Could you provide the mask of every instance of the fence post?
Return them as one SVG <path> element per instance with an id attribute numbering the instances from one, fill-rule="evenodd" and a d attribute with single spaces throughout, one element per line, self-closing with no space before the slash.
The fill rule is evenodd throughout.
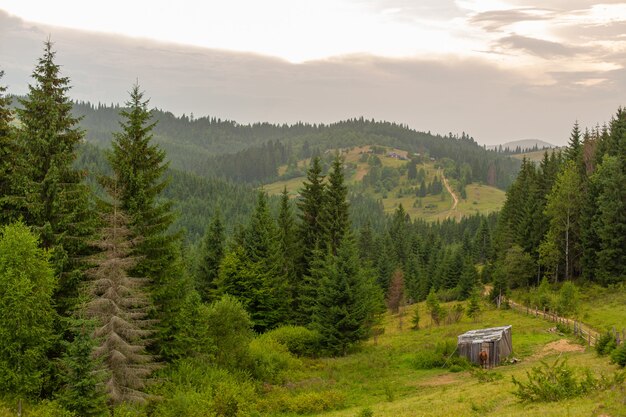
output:
<path id="1" fill-rule="evenodd" d="M 588 336 L 588 343 L 590 347 L 591 345 L 591 334 L 589 331 Z"/>

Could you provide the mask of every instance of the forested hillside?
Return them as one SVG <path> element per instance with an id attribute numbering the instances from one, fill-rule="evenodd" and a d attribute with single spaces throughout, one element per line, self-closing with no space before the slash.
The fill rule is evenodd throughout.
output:
<path id="1" fill-rule="evenodd" d="M 0 413 L 21 413 L 24 405 L 33 415 L 86 416 L 124 415 L 166 417 L 189 415 L 239 416 L 303 414 L 341 408 L 345 403 L 344 385 L 316 387 L 317 379 L 335 384 L 332 370 L 325 380 L 305 376 L 362 349 L 365 342 L 382 334 L 385 314 L 402 314 L 408 305 L 425 301 L 431 328 L 458 323 L 466 315 L 476 321 L 487 302 L 500 302 L 510 289 L 560 282 L 574 297 L 573 280 L 590 281 L 616 289 L 626 281 L 626 112 L 620 109 L 606 128 L 581 134 L 577 125 L 565 153 L 546 154 L 539 167 L 523 160 L 522 169 L 509 190 L 503 211 L 432 221 L 411 217 L 401 203 L 388 215 L 380 201 L 349 190 L 345 174 L 350 167 L 340 154 L 321 151 L 363 144 L 398 147 L 408 154 L 402 164 L 412 193 L 440 194 L 444 185 L 435 168 L 463 189 L 475 180 L 502 187 L 511 182 L 516 162 L 480 147 L 467 135 L 439 137 L 414 131 L 393 123 L 352 120 L 328 126 L 242 126 L 220 120 L 180 118 L 150 109 L 149 98 L 139 85 L 133 85 L 124 107 L 75 106 L 69 98 L 70 80 L 63 76 L 50 41 L 45 43 L 28 92 L 14 108 L 0 88 Z M 303 170 L 305 177 L 295 199 L 286 190 L 274 197 L 251 185 L 276 176 L 280 165 Z M 373 168 L 363 173 L 363 187 L 386 189 L 401 174 L 384 168 L 374 151 L 360 157 Z M 443 343 L 443 348 L 415 365 L 442 368 L 453 360 L 458 372 L 472 368 Z M 588 391 L 623 384 L 587 374 Z M 367 362 L 385 371 L 388 352 Z M 614 346 L 618 365 L 626 365 L 626 348 Z M 537 290 L 531 290 L 529 304 L 547 299 Z M 413 329 L 420 329 L 420 307 L 414 306 Z M 489 298 L 480 302 L 485 283 L 493 288 Z M 309 157 L 306 167 L 298 167 L 295 156 Z M 420 174 L 417 160 L 433 172 Z M 393 389 L 387 388 L 388 401 L 393 402 Z M 520 333 L 533 337 L 527 327 Z"/>
<path id="2" fill-rule="evenodd" d="M 444 136 L 416 131 L 396 123 L 359 119 L 348 120 L 328 125 L 318 124 L 275 125 L 264 123 L 249 125 L 207 117 L 191 118 L 187 116 L 176 117 L 171 113 L 160 110 L 152 110 L 155 123 L 154 139 L 167 153 L 173 167 L 203 176 L 215 175 L 246 182 L 262 182 L 277 176 L 278 167 L 292 160 L 307 158 L 329 149 L 375 144 L 394 147 L 438 159 L 448 158 L 456 163 L 456 168 L 459 172 L 465 163 L 469 166 L 477 180 L 504 189 L 511 183 L 519 167 L 519 162 L 485 149 L 464 133 L 459 136 L 451 133 Z M 75 103 L 74 114 L 82 118 L 81 125 L 86 131 L 87 141 L 103 148 L 107 148 L 112 139 L 111 133 L 118 128 L 119 106 L 94 105 L 87 103 Z"/>

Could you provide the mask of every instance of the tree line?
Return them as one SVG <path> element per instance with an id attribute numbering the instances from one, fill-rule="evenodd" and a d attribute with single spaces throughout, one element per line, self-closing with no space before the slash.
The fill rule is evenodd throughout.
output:
<path id="1" fill-rule="evenodd" d="M 582 132 L 577 122 L 572 129 L 568 145 L 563 152 L 546 152 L 538 166 L 524 159 L 518 176 L 507 193 L 506 201 L 501 211 L 495 235 L 498 250 L 495 257 L 495 278 L 499 291 L 539 284 L 543 278 L 551 282 L 579 281 L 585 283 L 591 282 L 606 286 L 624 283 L 626 277 L 626 111 L 620 107 L 609 123 Z"/>

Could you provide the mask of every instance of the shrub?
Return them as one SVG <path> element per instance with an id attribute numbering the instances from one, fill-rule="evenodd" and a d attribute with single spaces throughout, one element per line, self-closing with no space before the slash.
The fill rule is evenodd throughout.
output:
<path id="1" fill-rule="evenodd" d="M 465 370 L 465 368 L 460 365 L 455 364 L 451 366 L 450 365 L 449 370 L 450 372 L 455 373 L 461 372 Z"/>
<path id="2" fill-rule="evenodd" d="M 443 367 L 445 362 L 445 358 L 440 354 L 438 354 L 430 350 L 424 350 L 417 353 L 413 360 L 413 364 L 416 369 L 430 369 Z"/>
<path id="3" fill-rule="evenodd" d="M 622 367 L 626 367 L 626 343 L 622 343 L 620 346 L 613 350 L 611 354 L 611 358 L 612 362 Z"/>
<path id="4" fill-rule="evenodd" d="M 197 359 L 190 359 L 179 362 L 171 368 L 165 371 L 164 379 L 166 382 L 157 390 L 163 400 L 155 404 L 152 414 L 155 417 L 205 417 L 239 417 L 254 415 L 254 409 L 256 401 L 256 392 L 254 383 L 244 374 L 217 368 L 208 362 Z M 129 417 L 137 414 L 128 414 Z"/>
<path id="5" fill-rule="evenodd" d="M 579 308 L 579 292 L 577 288 L 573 283 L 568 281 L 564 283 L 559 292 L 558 296 L 558 300 L 556 304 L 556 308 L 557 312 L 561 315 L 572 315 L 578 312 Z"/>
<path id="6" fill-rule="evenodd" d="M 541 361 L 541 366 L 533 367 L 531 371 L 527 372 L 528 381 L 524 382 L 518 381 L 513 375 L 512 380 L 518 389 L 513 393 L 522 401 L 527 402 L 550 402 L 578 396 L 585 394 L 598 387 L 598 382 L 587 368 L 585 371 L 582 379 L 578 379 L 575 374 L 573 369 L 569 367 L 565 359 L 562 360 L 558 359 L 551 365 Z"/>
<path id="7" fill-rule="evenodd" d="M 614 335 L 610 332 L 606 332 L 598 337 L 595 347 L 597 353 L 601 356 L 609 355 L 617 346 L 616 341 Z"/>
<path id="8" fill-rule="evenodd" d="M 345 402 L 345 394 L 336 390 L 310 391 L 299 393 L 293 393 L 287 390 L 281 389 L 272 392 L 259 401 L 259 411 L 263 412 L 263 415 L 281 413 L 310 414 L 318 413 L 342 407 Z"/>
<path id="9" fill-rule="evenodd" d="M 318 346 L 320 339 L 319 333 L 301 326 L 293 326 L 289 325 L 280 327 L 265 333 L 262 337 L 270 338 L 285 346 L 289 351 L 291 353 L 298 356 L 313 356 L 318 350 Z"/>
<path id="10" fill-rule="evenodd" d="M 364 408 L 366 409 L 361 410 L 357 416 L 358 417 L 373 417 L 374 415 L 373 411 L 369 408 Z"/>
<path id="11" fill-rule="evenodd" d="M 269 337 L 260 337 L 252 341 L 249 346 L 249 351 L 248 368 L 254 378 L 258 379 L 265 382 L 276 383 L 282 383 L 285 379 L 285 371 L 299 366 L 300 362 L 295 358 L 289 352 L 286 346 Z"/>
<path id="12" fill-rule="evenodd" d="M 469 373 L 474 377 L 480 382 L 493 382 L 502 379 L 503 375 L 501 373 L 487 370 L 482 368 L 472 368 Z"/>

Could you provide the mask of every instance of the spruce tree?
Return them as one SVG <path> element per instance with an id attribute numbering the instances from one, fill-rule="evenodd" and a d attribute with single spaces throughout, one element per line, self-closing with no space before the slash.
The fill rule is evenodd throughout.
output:
<path id="1" fill-rule="evenodd" d="M 347 200 L 347 188 L 344 183 L 343 164 L 338 153 L 333 160 L 332 169 L 328 176 L 328 184 L 325 190 L 325 195 L 324 202 L 320 216 L 320 222 L 324 233 L 322 238 L 324 245 L 328 246 L 332 253 L 336 255 L 344 237 L 350 227 L 349 214 L 349 208 Z"/>
<path id="2" fill-rule="evenodd" d="M 218 209 L 214 214 L 212 219 L 206 230 L 201 246 L 201 251 L 200 258 L 196 273 L 196 288 L 201 297 L 204 302 L 215 300 L 217 288 L 217 282 L 220 264 L 224 256 L 225 250 L 225 232 L 220 213 Z"/>
<path id="3" fill-rule="evenodd" d="M 133 255 L 141 259 L 132 269 L 131 274 L 149 279 L 151 296 L 156 308 L 154 316 L 159 322 L 159 331 L 151 349 L 166 357 L 175 357 L 180 354 L 175 347 L 178 332 L 181 324 L 178 317 L 191 294 L 194 285 L 185 272 L 181 261 L 179 236 L 168 232 L 174 217 L 170 202 L 160 198 L 167 182 L 163 177 L 167 167 L 164 151 L 152 143 L 152 133 L 155 123 L 151 122 L 151 113 L 148 109 L 149 100 L 144 100 L 144 95 L 138 84 L 134 84 L 131 90 L 129 100 L 121 111 L 121 132 L 115 133 L 109 160 L 114 173 L 119 192 L 120 208 L 130 216 L 129 227 L 135 235 L 143 237 L 141 241 L 133 250 Z"/>
<path id="4" fill-rule="evenodd" d="M 286 186 L 281 195 L 279 211 L 277 220 L 278 230 L 279 247 L 282 254 L 283 266 L 282 271 L 289 285 L 289 297 L 293 302 L 298 292 L 299 283 L 297 279 L 296 270 L 296 264 L 298 253 L 296 230 L 296 225 Z"/>
<path id="5" fill-rule="evenodd" d="M 300 192 L 300 199 L 298 203 L 299 211 L 298 240 L 299 246 L 298 250 L 297 275 L 299 282 L 297 286 L 297 294 L 294 300 L 295 316 L 295 323 L 304 325 L 311 321 L 311 312 L 314 305 L 318 284 L 311 272 L 312 265 L 323 260 L 325 243 L 323 242 L 324 230 L 322 223 L 322 213 L 324 209 L 326 195 L 325 190 L 326 186 L 323 181 L 321 162 L 319 157 L 314 157 L 307 172 L 307 180 L 303 183 L 303 187 Z"/>
<path id="6" fill-rule="evenodd" d="M 238 299 L 249 313 L 256 331 L 263 332 L 286 322 L 290 304 L 288 283 L 287 278 L 284 274 L 284 261 L 279 248 L 278 231 L 270 215 L 265 192 L 259 192 L 257 201 L 257 205 L 249 223 L 244 232 L 243 244 L 234 248 L 225 257 L 221 265 L 218 290 L 220 294 L 228 294 Z"/>
<path id="7" fill-rule="evenodd" d="M 307 180 L 303 183 L 303 187 L 300 191 L 300 198 L 298 205 L 300 211 L 299 215 L 300 221 L 298 232 L 301 247 L 298 267 L 300 276 L 308 275 L 310 271 L 310 265 L 315 249 L 320 247 L 324 231 L 321 221 L 321 217 L 325 202 L 325 185 L 323 181 L 321 162 L 319 157 L 314 157 L 307 172 Z"/>
<path id="8" fill-rule="evenodd" d="M 94 356 L 102 362 L 107 372 L 105 384 L 108 401 L 111 405 L 117 405 L 123 402 L 145 403 L 147 396 L 145 392 L 149 377 L 155 368 L 152 356 L 147 353 L 148 339 L 154 334 L 152 321 L 147 318 L 152 305 L 147 289 L 148 279 L 130 274 L 139 260 L 132 255 L 133 249 L 142 239 L 137 236 L 129 228 L 130 220 L 116 199 L 117 195 L 117 185 L 113 182 L 110 190 L 113 203 L 108 207 L 104 204 L 101 211 L 103 224 L 98 240 L 92 244 L 102 252 L 93 256 L 92 262 L 94 266 L 86 272 L 90 280 L 86 290 L 89 300 L 85 306 L 85 315 L 97 323 L 92 336 L 98 340 L 98 344 L 94 350 Z"/>
<path id="9" fill-rule="evenodd" d="M 8 223 L 15 218 L 15 211 L 11 206 L 10 202 L 11 182 L 14 171 L 14 159 L 19 157 L 15 145 L 14 130 L 11 125 L 12 115 L 10 108 L 11 100 L 5 94 L 6 90 L 5 86 L 0 85 L 0 225 Z M 4 75 L 4 71 L 0 71 L 0 80 Z"/>
<path id="10" fill-rule="evenodd" d="M 480 316 L 481 311 L 480 300 L 480 296 L 479 287 L 475 286 L 471 291 L 466 312 L 467 316 L 475 322 L 477 321 Z"/>
<path id="11" fill-rule="evenodd" d="M 478 275 L 476 269 L 472 260 L 470 257 L 466 257 L 463 264 L 463 269 L 460 277 L 458 286 L 460 299 L 463 300 L 467 299 L 470 295 L 473 288 L 477 285 L 478 281 Z"/>
<path id="12" fill-rule="evenodd" d="M 566 160 L 575 162 L 582 161 L 582 150 L 581 133 L 579 127 L 578 121 L 576 121 L 572 130 L 566 151 Z"/>
<path id="13" fill-rule="evenodd" d="M 605 156 L 601 165 L 591 179 L 598 189 L 598 195 L 596 200 L 597 210 L 593 224 L 598 240 L 598 245 L 596 275 L 598 280 L 604 285 L 622 282 L 626 282 L 626 170 L 624 166 L 624 159 L 619 159 L 614 156 Z"/>
<path id="14" fill-rule="evenodd" d="M 78 127 L 79 119 L 72 115 L 72 103 L 67 95 L 69 88 L 69 78 L 60 76 L 60 66 L 55 63 L 55 53 L 52 49 L 52 43 L 48 40 L 44 45 L 44 52 L 33 72 L 34 84 L 29 85 L 29 91 L 25 98 L 19 100 L 21 107 L 16 110 L 20 122 L 17 137 L 20 156 L 15 175 L 16 181 L 14 196 L 25 222 L 40 235 L 42 247 L 52 250 L 52 261 L 59 280 L 56 297 L 56 306 L 63 315 L 74 307 L 77 295 L 78 285 L 82 278 L 80 258 L 85 254 L 87 243 L 95 225 L 89 207 L 89 189 L 83 182 L 84 173 L 77 171 L 73 166 L 76 156 L 76 149 L 84 138 L 84 132 Z"/>
<path id="15" fill-rule="evenodd" d="M 91 324 L 82 320 L 76 322 L 77 327 L 74 331 L 75 336 L 73 341 L 68 346 L 61 359 L 61 377 L 62 387 L 58 396 L 59 400 L 64 407 L 80 416 L 91 417 L 108 416 L 109 414 L 106 403 L 106 399 L 103 382 L 106 377 L 106 371 L 98 367 L 99 363 L 92 358 L 97 341 L 92 337 L 93 333 Z"/>
<path id="16" fill-rule="evenodd" d="M 384 305 L 381 292 L 375 283 L 374 278 L 366 269 L 360 268 L 356 247 L 351 237 L 347 236 L 339 249 L 338 255 L 334 256 L 328 251 L 322 262 L 317 262 L 311 274 L 319 284 L 312 320 L 310 327 L 320 333 L 321 337 L 320 345 L 324 352 L 334 355 L 344 355 L 355 345 L 369 337 L 373 326 L 378 322 L 380 315 L 384 310 Z"/>
<path id="17" fill-rule="evenodd" d="M 489 227 L 485 217 L 482 217 L 480 225 L 474 237 L 473 245 L 474 253 L 475 260 L 480 263 L 484 263 L 491 258 L 492 246 L 491 235 Z"/>

